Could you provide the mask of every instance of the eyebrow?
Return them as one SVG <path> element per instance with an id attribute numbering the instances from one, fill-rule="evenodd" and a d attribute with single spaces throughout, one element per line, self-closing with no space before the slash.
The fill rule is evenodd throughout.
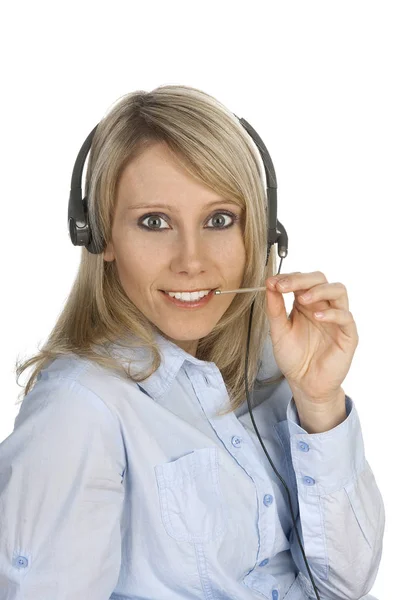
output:
<path id="1" fill-rule="evenodd" d="M 131 210 L 144 208 L 148 209 L 157 208 L 163 208 L 173 211 L 173 206 L 167 204 L 157 203 L 155 204 L 143 204 L 131 206 L 127 206 L 127 210 Z M 205 208 L 215 205 L 225 204 L 229 204 L 233 205 L 238 208 L 240 208 L 236 201 L 226 200 L 221 199 L 208 203 Z"/>

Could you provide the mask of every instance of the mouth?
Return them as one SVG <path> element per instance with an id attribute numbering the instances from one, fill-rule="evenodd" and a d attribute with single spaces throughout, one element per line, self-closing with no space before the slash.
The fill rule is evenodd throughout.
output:
<path id="1" fill-rule="evenodd" d="M 214 295 L 214 291 L 218 288 L 214 288 L 207 294 L 204 297 L 197 300 L 189 301 L 183 301 L 171 296 L 163 290 L 159 290 L 167 301 L 177 307 L 181 308 L 190 309 L 204 307 L 210 302 Z"/>
<path id="2" fill-rule="evenodd" d="M 203 290 L 207 291 L 208 290 L 204 288 L 200 288 L 200 289 L 186 291 L 174 290 L 160 290 L 161 292 L 168 293 L 191 293 L 198 292 Z M 219 289 L 219 287 L 215 287 L 217 288 L 209 289 L 208 288 L 209 293 L 214 291 L 217 289 Z"/>

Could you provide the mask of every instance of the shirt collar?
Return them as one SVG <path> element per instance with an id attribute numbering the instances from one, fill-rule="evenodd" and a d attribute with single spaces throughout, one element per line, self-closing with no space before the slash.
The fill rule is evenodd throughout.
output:
<path id="1" fill-rule="evenodd" d="M 174 380 L 186 361 L 193 365 L 204 372 L 218 370 L 215 363 L 198 359 L 182 349 L 174 343 L 167 339 L 155 330 L 155 339 L 161 355 L 161 363 L 158 369 L 153 374 L 143 381 L 137 384 L 155 400 L 157 400 L 168 392 Z M 131 360 L 132 362 L 131 372 L 134 372 L 137 367 L 144 369 L 149 365 L 151 354 L 145 347 L 132 348 L 128 348 L 115 343 L 108 346 L 108 350 L 120 360 L 126 367 Z"/>

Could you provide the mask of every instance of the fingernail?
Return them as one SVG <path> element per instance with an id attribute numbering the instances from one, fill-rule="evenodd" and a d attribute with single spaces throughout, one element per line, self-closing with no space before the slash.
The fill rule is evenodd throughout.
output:
<path id="1" fill-rule="evenodd" d="M 309 292 L 306 293 L 300 296 L 304 301 L 311 299 L 311 293 Z"/>
<path id="2" fill-rule="evenodd" d="M 289 285 L 289 284 L 288 280 L 285 279 L 278 282 L 279 287 L 283 289 L 287 289 Z"/>

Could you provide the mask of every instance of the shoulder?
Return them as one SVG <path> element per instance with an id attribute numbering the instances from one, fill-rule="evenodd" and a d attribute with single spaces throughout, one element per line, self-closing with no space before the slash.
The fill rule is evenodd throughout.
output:
<path id="1" fill-rule="evenodd" d="M 89 506 L 86 502 L 96 502 L 104 507 L 111 506 L 110 500 L 120 501 L 123 494 L 121 478 L 126 466 L 126 454 L 120 425 L 114 414 L 101 397 L 82 385 L 80 379 L 91 367 L 73 356 L 64 356 L 53 361 L 42 370 L 34 386 L 25 397 L 15 420 L 14 430 L 0 445 L 0 497 L 3 493 L 1 483 L 7 482 L 8 513 L 13 516 L 15 507 L 22 506 L 19 500 L 22 494 L 28 494 L 29 502 L 23 504 L 29 514 L 23 517 L 22 522 L 27 522 L 37 515 L 39 510 L 58 523 L 60 502 L 70 506 L 73 501 L 80 501 L 79 509 L 69 512 L 79 514 L 82 506 Z"/>
<path id="2" fill-rule="evenodd" d="M 55 359 L 41 370 L 33 387 L 23 400 L 20 410 L 16 418 L 15 424 L 19 425 L 21 421 L 28 419 L 44 411 L 54 419 L 65 419 L 73 425 L 75 419 L 81 422 L 85 420 L 92 426 L 96 423 L 108 421 L 110 426 L 118 427 L 118 420 L 114 410 L 112 399 L 117 389 L 118 381 L 122 386 L 122 379 L 97 363 L 71 353 Z"/>

